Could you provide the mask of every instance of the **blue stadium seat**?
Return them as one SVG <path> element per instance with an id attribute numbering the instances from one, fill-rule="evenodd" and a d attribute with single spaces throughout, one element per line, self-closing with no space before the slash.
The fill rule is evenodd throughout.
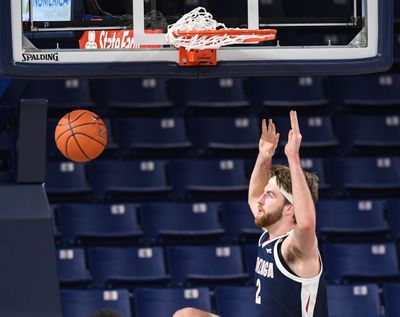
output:
<path id="1" fill-rule="evenodd" d="M 400 187 L 400 161 L 398 157 L 347 157 L 345 158 L 339 158 L 335 159 L 329 169 L 331 181 L 339 188 L 352 192 L 358 191 L 362 191 L 370 193 L 381 191 L 398 190 Z"/>
<path id="2" fill-rule="evenodd" d="M 400 199 L 396 199 L 392 198 L 393 199 L 388 199 L 387 204 L 387 212 L 388 222 L 391 232 L 396 238 L 400 238 Z"/>
<path id="3" fill-rule="evenodd" d="M 249 280 L 254 282 L 255 268 L 258 252 L 257 242 L 243 245 L 243 249 L 244 259 L 246 270 L 249 275 Z"/>
<path id="4" fill-rule="evenodd" d="M 89 176 L 90 182 L 98 197 L 103 197 L 115 199 L 120 198 L 130 199 L 137 198 L 146 198 L 146 195 L 150 195 L 154 198 L 158 195 L 163 195 L 169 192 L 170 188 L 167 183 L 166 172 L 165 168 L 166 162 L 162 161 L 131 161 L 109 160 L 96 160 L 88 166 Z"/>
<path id="5" fill-rule="evenodd" d="M 94 81 L 94 91 L 101 105 L 107 105 L 112 108 L 128 109 L 159 108 L 171 108 L 172 104 L 168 96 L 166 79 L 158 79 L 148 78 L 144 79 L 128 78 L 118 78 L 114 79 L 103 79 Z"/>
<path id="6" fill-rule="evenodd" d="M 234 150 L 238 151 L 249 150 L 257 150 L 260 133 L 260 124 L 255 117 L 194 117 L 190 122 L 190 129 L 196 148 L 202 149 L 202 151 L 223 150 Z"/>
<path id="7" fill-rule="evenodd" d="M 398 148 L 400 145 L 400 116 L 395 114 L 391 115 L 357 116 L 348 116 L 343 118 L 340 122 L 340 128 L 339 130 L 343 132 L 342 141 L 353 148 L 369 148 L 373 149 L 386 148 Z"/>
<path id="8" fill-rule="evenodd" d="M 138 223 L 136 205 L 132 204 L 77 204 L 61 204 L 58 208 L 58 216 L 63 240 L 72 243 L 78 240 L 93 239 L 101 239 L 110 240 L 135 238 L 140 237 L 143 233 Z"/>
<path id="9" fill-rule="evenodd" d="M 254 216 L 246 200 L 241 202 L 225 202 L 221 204 L 221 211 L 223 226 L 225 229 L 226 234 L 226 238 L 231 241 L 245 240 L 246 242 L 248 239 L 253 240 L 258 239 L 262 232 L 261 229 L 256 226 L 254 222 Z"/>
<path id="10" fill-rule="evenodd" d="M 62 289 L 61 294 L 62 311 L 64 317 L 89 317 L 100 310 L 111 310 L 120 314 L 124 317 L 132 317 L 130 306 L 129 295 L 128 290 L 123 289 L 113 290 L 99 290 Z"/>
<path id="11" fill-rule="evenodd" d="M 164 258 L 164 253 L 162 247 L 129 247 L 125 248 L 113 247 L 98 247 L 89 249 L 89 262 L 93 280 L 98 285 L 114 285 L 119 284 L 134 285 L 165 284 L 169 279 L 169 275 L 166 274 L 166 270 Z"/>
<path id="12" fill-rule="evenodd" d="M 87 284 L 91 281 L 91 277 L 87 268 L 85 256 L 85 250 L 81 248 L 64 248 L 57 250 L 57 258 L 58 274 L 59 280 L 61 284 L 72 284 L 76 285 L 81 284 Z"/>
<path id="13" fill-rule="evenodd" d="M 232 78 L 206 78 L 208 79 L 184 80 L 177 80 L 175 84 L 177 92 L 177 97 L 178 103 L 182 103 L 187 106 L 195 108 L 226 108 L 249 107 L 249 102 L 246 98 L 244 92 L 242 79 Z"/>
<path id="14" fill-rule="evenodd" d="M 222 317 L 245 317 L 256 316 L 259 314 L 257 305 L 255 304 L 255 300 L 256 288 L 251 286 L 252 287 L 239 287 L 230 286 L 226 287 L 217 287 L 215 291 L 216 305 L 217 313 Z"/>
<path id="15" fill-rule="evenodd" d="M 114 131 L 111 120 L 109 117 L 103 117 L 102 115 L 102 119 L 107 129 L 107 144 L 105 149 L 106 153 L 107 151 L 110 152 L 117 151 L 115 150 L 119 149 L 119 145 L 116 141 L 114 137 Z"/>
<path id="16" fill-rule="evenodd" d="M 204 310 L 205 311 L 211 311 L 212 305 L 211 307 L 210 293 L 208 288 L 193 288 L 189 289 L 177 288 L 169 288 L 165 289 L 157 288 L 152 288 L 142 289 L 140 288 L 135 290 L 133 305 L 135 308 L 136 316 L 144 317 L 167 316 L 172 316 L 176 310 L 186 307 L 192 307 Z"/>
<path id="17" fill-rule="evenodd" d="M 386 317 L 395 317 L 400 316 L 400 283 L 387 283 L 383 285 L 384 304 Z"/>
<path id="18" fill-rule="evenodd" d="M 213 203 L 145 203 L 141 205 L 141 218 L 145 237 L 148 241 L 167 240 L 175 240 L 184 241 L 193 240 L 203 242 L 209 239 L 215 239 L 220 237 L 225 233 L 219 222 L 218 204 Z"/>
<path id="19" fill-rule="evenodd" d="M 317 204 L 317 226 L 319 233 L 326 234 L 335 234 L 358 235 L 363 234 L 367 236 L 376 233 L 383 233 L 388 231 L 388 226 L 385 219 L 384 212 L 384 200 L 361 200 L 351 199 L 349 200 L 320 200 Z"/>
<path id="20" fill-rule="evenodd" d="M 175 285 L 207 284 L 205 285 L 218 284 L 242 283 L 248 279 L 248 275 L 244 273 L 241 250 L 239 246 L 174 246 L 167 248 L 167 255 L 169 267 L 171 275 L 171 282 Z"/>
<path id="21" fill-rule="evenodd" d="M 376 317 L 381 316 L 380 306 L 379 289 L 376 284 L 367 284 L 363 285 L 327 285 L 328 305 L 329 317 L 351 317 L 355 316 L 372 317 Z"/>
<path id="22" fill-rule="evenodd" d="M 271 108 L 272 107 L 308 107 L 325 105 L 329 102 L 326 98 L 323 85 L 323 81 L 321 77 L 311 77 L 307 76 L 299 77 L 292 76 L 290 77 L 264 77 L 249 79 L 248 85 L 252 100 L 259 105 L 258 106 Z"/>
<path id="23" fill-rule="evenodd" d="M 113 120 L 114 126 L 114 130 L 116 139 L 120 145 L 124 154 L 128 154 L 133 150 L 142 150 L 173 151 L 190 148 L 191 144 L 188 140 L 185 125 L 184 119 L 178 117 L 176 118 L 117 118 Z"/>
<path id="24" fill-rule="evenodd" d="M 49 108 L 64 108 L 69 110 L 93 107 L 94 103 L 91 97 L 89 82 L 87 79 L 53 79 L 51 80 L 33 80 L 27 81 L 26 87 L 22 93 L 22 98 L 31 99 L 43 98 L 48 100 Z"/>
<path id="25" fill-rule="evenodd" d="M 377 74 L 357 76 L 352 76 L 335 78 L 332 82 L 334 93 L 339 96 L 344 104 L 351 106 L 394 106 L 400 104 L 400 74 L 394 73 L 385 73 L 381 74 Z"/>
<path id="26" fill-rule="evenodd" d="M 329 147 L 336 146 L 339 144 L 334 131 L 331 117 L 325 116 L 300 116 L 298 117 L 300 129 L 302 136 L 302 147 L 307 148 L 315 148 L 320 151 L 323 147 Z M 290 121 L 288 117 L 274 117 L 273 120 L 281 136 L 280 139 L 280 144 L 284 146 L 287 143 L 288 133 L 291 127 L 290 125 Z"/>
<path id="27" fill-rule="evenodd" d="M 324 159 L 319 157 L 302 157 L 301 160 L 301 165 L 304 171 L 316 174 L 319 180 L 318 182 L 319 190 L 326 190 L 332 187 L 328 180 L 325 165 L 326 165 Z M 277 157 L 273 159 L 273 164 L 277 164 L 288 165 L 287 157 L 283 158 L 281 157 Z M 254 166 L 253 161 L 249 166 L 250 170 L 249 169 L 250 174 Z"/>
<path id="28" fill-rule="evenodd" d="M 248 182 L 245 175 L 244 161 L 237 159 L 229 160 L 178 160 L 170 162 L 170 175 L 174 190 L 180 194 L 190 193 L 193 194 L 214 194 L 222 195 L 224 193 L 229 193 L 237 195 L 245 193 L 248 188 Z"/>
<path id="29" fill-rule="evenodd" d="M 394 243 L 330 243 L 323 246 L 324 264 L 326 269 L 327 277 L 332 280 L 337 281 L 344 279 L 373 279 L 376 281 L 380 279 L 386 279 L 395 277 L 399 277 L 398 263 L 396 247 Z"/>
<path id="30" fill-rule="evenodd" d="M 86 179 L 85 164 L 79 164 L 69 161 L 52 161 L 47 163 L 46 170 L 46 178 L 45 185 L 47 194 L 53 197 L 69 197 L 77 195 L 78 196 L 85 196 L 92 191 Z"/>

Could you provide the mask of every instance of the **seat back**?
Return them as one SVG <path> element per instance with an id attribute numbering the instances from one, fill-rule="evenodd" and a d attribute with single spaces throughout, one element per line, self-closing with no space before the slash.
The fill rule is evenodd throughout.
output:
<path id="1" fill-rule="evenodd" d="M 134 204 L 78 204 L 61 204 L 58 208 L 58 216 L 60 223 L 60 227 L 64 240 L 69 241 L 74 241 L 81 237 L 102 237 L 106 238 L 119 237 L 140 234 L 141 230 L 138 223 L 136 205 Z"/>
<path id="2" fill-rule="evenodd" d="M 166 289 L 154 288 L 149 289 L 136 289 L 134 300 L 134 304 L 136 312 L 136 316 L 144 317 L 165 316 L 171 316 L 178 310 L 185 307 L 192 307 L 206 311 L 211 311 L 211 305 L 210 294 L 208 288 L 192 288 L 188 289 L 178 288 L 170 288 Z"/>
<path id="3" fill-rule="evenodd" d="M 394 243 L 333 243 L 324 245 L 324 260 L 327 276 L 331 279 L 336 280 L 340 280 L 344 278 L 371 278 L 380 279 L 389 278 L 398 274 L 398 264 L 396 247 Z"/>
<path id="4" fill-rule="evenodd" d="M 128 291 L 124 289 L 112 290 L 79 290 L 71 289 L 67 290 L 61 290 L 61 297 L 63 316 L 66 317 L 90 317 L 92 314 L 101 310 L 111 310 L 120 314 L 124 317 L 132 317 L 130 306 Z"/>
<path id="5" fill-rule="evenodd" d="M 192 279 L 210 281 L 222 281 L 229 282 L 229 279 L 234 279 L 238 277 L 245 278 L 242 260 L 241 250 L 239 246 L 175 246 L 167 248 L 167 253 L 168 261 L 171 274 L 171 280 L 176 285 L 188 283 Z"/>
<path id="6" fill-rule="evenodd" d="M 167 238 L 169 235 L 176 238 L 180 236 L 185 239 L 192 237 L 198 236 L 198 238 L 206 238 L 207 234 L 211 236 L 217 233 L 223 233 L 219 220 L 218 205 L 214 203 L 145 203 L 141 205 L 141 218 L 146 238 L 150 241 L 154 241 L 161 237 Z"/>
<path id="7" fill-rule="evenodd" d="M 89 249 L 89 257 L 91 270 L 94 282 L 99 285 L 104 285 L 108 283 L 122 282 L 123 283 L 144 283 L 153 281 L 159 278 L 163 279 L 166 278 L 166 270 L 163 249 L 159 247 L 146 248 L 134 247 L 123 248 L 115 247 L 98 247 Z"/>
<path id="8" fill-rule="evenodd" d="M 329 316 L 334 317 L 347 317 L 356 316 L 375 317 L 380 316 L 380 308 L 379 289 L 377 285 L 373 284 L 366 284 L 362 285 L 327 285 L 328 304 Z"/>
<path id="9" fill-rule="evenodd" d="M 252 286 L 250 287 L 233 287 L 220 287 L 216 288 L 215 292 L 216 304 L 218 314 L 222 317 L 238 317 L 257 316 L 259 312 L 255 301 L 256 288 Z"/>

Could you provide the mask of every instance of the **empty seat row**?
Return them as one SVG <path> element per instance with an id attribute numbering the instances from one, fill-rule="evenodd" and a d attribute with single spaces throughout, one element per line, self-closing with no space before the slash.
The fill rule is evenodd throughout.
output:
<path id="1" fill-rule="evenodd" d="M 207 288 L 139 288 L 130 293 L 127 289 L 93 290 L 61 290 L 61 299 L 64 317 L 88 317 L 92 313 L 106 308 L 117 312 L 124 317 L 138 317 L 171 316 L 177 310 L 184 307 L 193 307 L 217 313 L 222 317 L 234 317 L 255 316 L 257 311 L 254 301 L 255 288 L 250 286 L 246 287 L 225 286 L 215 288 L 215 306 L 213 304 L 211 291 Z M 380 295 L 380 288 L 375 284 L 329 285 L 327 287 L 329 317 L 350 317 L 354 316 L 375 317 L 381 316 L 396 317 L 400 314 L 399 296 L 400 292 L 400 284 L 392 283 L 383 284 L 383 296 Z"/>
<path id="2" fill-rule="evenodd" d="M 148 243 L 176 241 L 185 242 L 189 241 L 204 242 L 212 240 L 219 240 L 222 236 L 231 241 L 260 236 L 261 230 L 254 225 L 254 218 L 246 202 L 206 203 L 158 203 L 128 204 L 89 204 L 85 203 L 65 204 L 54 206 L 55 212 L 63 243 L 74 243 L 78 241 L 83 241 L 100 239 L 104 242 L 137 240 L 142 237 Z"/>
<path id="3" fill-rule="evenodd" d="M 180 150 L 194 149 L 201 153 L 226 152 L 244 153 L 248 150 L 255 151 L 258 147 L 258 142 L 260 135 L 261 121 L 252 116 L 244 116 L 240 117 L 198 117 L 190 118 L 187 122 L 181 117 L 167 118 L 153 118 L 149 117 L 133 118 L 116 118 L 112 120 L 106 119 L 109 141 L 107 150 L 115 150 L 125 157 L 139 153 L 148 152 L 152 154 L 175 153 Z M 345 150 L 380 149 L 394 149 L 400 146 L 400 115 L 395 115 L 373 116 L 347 116 L 335 118 L 335 123 L 330 116 L 300 116 L 299 121 L 303 138 L 302 145 L 303 150 L 331 150 L 339 146 L 344 146 Z M 281 136 L 280 141 L 281 146 L 286 145 L 290 122 L 288 117 L 274 116 L 273 119 Z M 60 155 L 55 145 L 54 134 L 57 120 L 50 120 L 48 130 L 49 156 Z"/>
<path id="4" fill-rule="evenodd" d="M 50 107 L 61 108 L 74 108 L 89 107 L 95 105 L 106 105 L 116 108 L 170 108 L 175 102 L 181 106 L 218 108 L 225 107 L 248 107 L 251 102 L 258 106 L 278 107 L 283 106 L 287 107 L 324 105 L 333 100 L 338 100 L 349 105 L 398 105 L 400 100 L 400 73 L 387 73 L 362 76 L 354 76 L 326 79 L 319 77 L 270 77 L 249 79 L 244 86 L 242 79 L 223 78 L 219 79 L 185 80 L 168 81 L 164 79 L 111 79 L 90 81 L 82 79 L 28 81 L 20 98 L 48 98 Z M 167 83 L 172 83 L 169 91 Z"/>
<path id="5" fill-rule="evenodd" d="M 85 249 L 76 247 L 58 249 L 59 282 L 72 285 L 81 284 L 106 285 L 114 287 L 127 285 L 131 287 L 163 285 L 242 285 L 253 281 L 254 271 L 257 255 L 257 246 L 253 244 L 247 244 L 242 247 L 238 245 L 196 245 L 137 247 L 91 247 L 87 249 L 87 257 Z M 321 248 L 325 273 L 328 281 L 336 283 L 347 282 L 375 282 L 400 281 L 399 259 L 396 244 L 392 242 L 383 242 L 340 243 L 324 243 Z"/>
<path id="6" fill-rule="evenodd" d="M 237 284 L 242 285 L 249 281 L 249 274 L 254 268 L 255 259 L 250 251 L 246 270 L 242 257 L 242 251 L 239 245 L 232 245 L 228 246 L 222 245 L 214 246 L 189 245 L 187 246 L 170 246 L 163 248 L 158 246 L 150 247 L 94 247 L 88 248 L 87 257 L 83 248 L 64 248 L 58 249 L 58 269 L 60 282 L 66 285 L 81 285 L 110 286 L 114 287 L 127 285 L 131 287 L 145 286 L 180 285 L 202 285 Z"/>
<path id="7" fill-rule="evenodd" d="M 61 291 L 61 299 L 64 317 L 87 317 L 94 312 L 103 309 L 107 309 L 119 313 L 123 317 L 134 317 L 172 316 L 174 312 L 184 307 L 192 307 L 212 312 L 213 308 L 211 297 L 211 291 L 205 287 L 199 287 L 197 288 L 138 288 L 133 292 L 132 297 L 127 289 L 93 290 L 69 290 L 65 289 Z M 254 295 L 255 291 L 254 287 L 230 287 L 226 286 L 216 288 L 215 293 L 215 302 L 216 310 L 221 317 L 238 317 L 251 316 L 255 315 L 256 310 L 256 306 L 254 302 Z"/>
<path id="8" fill-rule="evenodd" d="M 262 231 L 254 225 L 254 218 L 246 202 L 207 203 L 170 203 L 114 204 L 90 204 L 86 203 L 64 204 L 54 206 L 55 214 L 59 228 L 61 241 L 71 244 L 77 241 L 98 242 L 139 241 L 143 240 L 147 243 L 164 243 L 181 242 L 204 243 L 208 241 L 236 241 L 240 240 L 247 241 L 256 239 Z M 341 237 L 347 241 L 363 238 L 365 242 L 369 237 L 373 239 L 378 236 L 385 237 L 390 233 L 393 238 L 400 238 L 400 199 L 380 200 L 362 200 L 350 199 L 348 200 L 320 200 L 317 205 L 317 231 L 319 235 L 329 238 Z"/>
<path id="9" fill-rule="evenodd" d="M 237 194 L 236 199 L 245 199 L 248 188 L 248 179 L 254 166 L 252 161 L 247 161 L 240 159 L 202 160 L 194 159 L 192 160 L 150 160 L 146 161 L 132 160 L 125 161 L 117 160 L 97 160 L 86 165 L 69 162 L 52 161 L 47 163 L 46 188 L 49 195 L 56 195 L 87 194 L 93 192 L 96 197 L 108 199 L 139 199 L 167 197 L 172 194 L 176 197 L 195 199 L 199 197 L 206 197 L 223 198 L 227 195 Z M 321 181 L 321 188 L 327 188 L 330 184 L 340 196 L 347 191 L 357 194 L 358 192 L 387 194 L 392 192 L 396 193 L 400 188 L 400 158 L 396 156 L 390 157 L 358 157 L 336 158 L 325 162 L 320 159 L 314 158 L 302 159 L 302 165 L 305 170 L 315 172 Z"/>

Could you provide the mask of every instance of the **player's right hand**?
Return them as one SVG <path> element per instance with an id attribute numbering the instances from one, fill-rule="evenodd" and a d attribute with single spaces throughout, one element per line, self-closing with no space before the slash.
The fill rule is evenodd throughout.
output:
<path id="1" fill-rule="evenodd" d="M 264 118 L 262 121 L 262 132 L 259 143 L 259 152 L 262 158 L 266 160 L 272 159 L 279 141 L 279 133 L 276 133 L 276 130 L 275 125 L 272 120 L 273 119 L 269 119 L 268 123 L 268 127 L 267 128 L 266 120 Z"/>

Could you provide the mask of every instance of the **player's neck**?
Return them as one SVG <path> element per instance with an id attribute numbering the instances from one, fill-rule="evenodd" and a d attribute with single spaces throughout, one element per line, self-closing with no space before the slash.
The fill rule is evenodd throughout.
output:
<path id="1" fill-rule="evenodd" d="M 288 232 L 294 228 L 294 224 L 292 223 L 278 221 L 278 222 L 266 228 L 268 231 L 270 240 L 282 235 L 283 235 Z"/>

